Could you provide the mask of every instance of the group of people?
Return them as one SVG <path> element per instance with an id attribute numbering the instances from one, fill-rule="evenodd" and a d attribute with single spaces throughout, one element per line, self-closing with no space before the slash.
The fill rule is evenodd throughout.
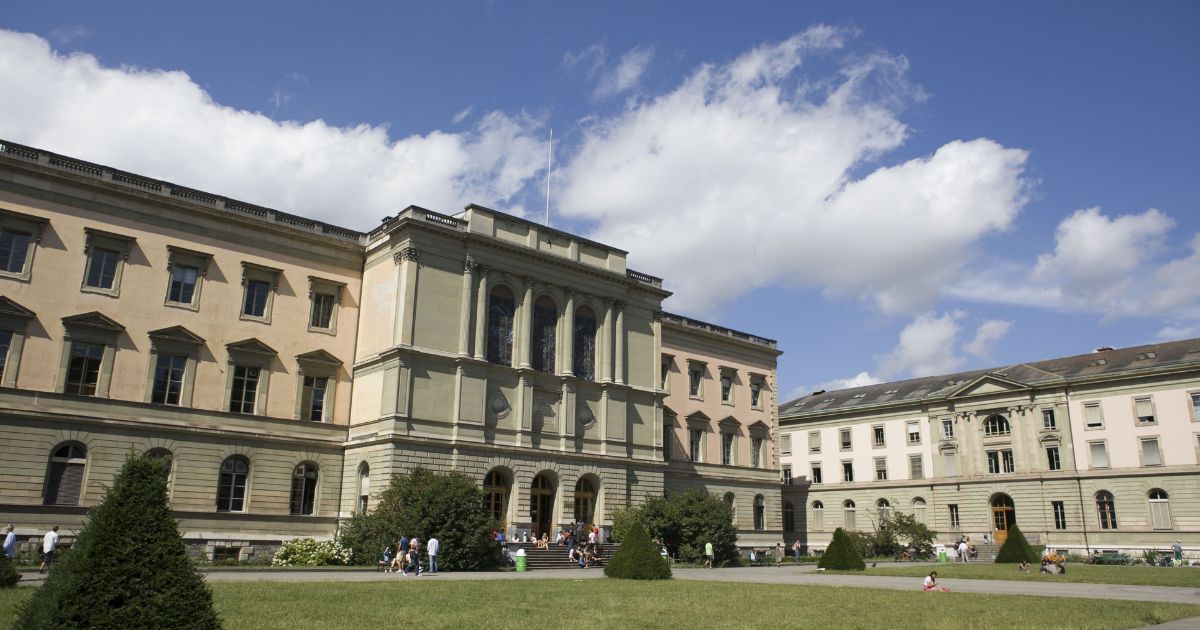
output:
<path id="1" fill-rule="evenodd" d="M 967 562 L 978 557 L 978 551 L 974 543 L 970 542 L 969 537 L 960 537 L 956 543 L 955 548 L 958 557 L 958 561 L 963 562 Z"/>
<path id="2" fill-rule="evenodd" d="M 407 576 L 411 572 L 417 576 L 422 575 L 425 571 L 421 564 L 421 556 L 422 544 L 417 536 L 409 537 L 402 534 L 397 544 L 397 551 L 393 557 L 391 547 L 385 548 L 381 562 L 385 565 L 387 573 L 395 571 Z M 430 537 L 424 546 L 428 559 L 429 574 L 438 574 L 437 558 L 440 548 L 440 543 L 436 537 Z"/>
<path id="3" fill-rule="evenodd" d="M 599 557 L 598 550 L 601 534 L 600 528 L 594 525 L 590 527 L 579 521 L 572 528 L 560 530 L 556 541 L 559 547 L 568 549 L 568 560 L 577 563 L 580 568 L 588 568 L 597 562 Z M 549 546 L 547 539 L 545 549 Z M 543 534 L 543 541 L 547 536 Z"/>
<path id="4" fill-rule="evenodd" d="M 51 529 L 43 536 L 42 555 L 42 561 L 38 573 L 44 573 L 53 561 L 60 538 L 58 525 Z M 15 524 L 9 523 L 6 527 L 3 548 L 4 553 L 11 561 L 16 559 L 16 545 Z"/>

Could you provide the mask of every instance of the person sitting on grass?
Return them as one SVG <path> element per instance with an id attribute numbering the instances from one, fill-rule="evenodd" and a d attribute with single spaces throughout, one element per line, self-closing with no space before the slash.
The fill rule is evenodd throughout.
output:
<path id="1" fill-rule="evenodd" d="M 1029 573 L 1029 561 L 1023 560 L 1018 564 L 1018 569 L 1019 573 Z"/>
<path id="2" fill-rule="evenodd" d="M 950 592 L 949 588 L 942 587 L 937 584 L 937 571 L 932 571 L 929 575 L 924 578 L 923 586 L 923 590 L 927 592 L 935 591 L 942 592 Z"/>

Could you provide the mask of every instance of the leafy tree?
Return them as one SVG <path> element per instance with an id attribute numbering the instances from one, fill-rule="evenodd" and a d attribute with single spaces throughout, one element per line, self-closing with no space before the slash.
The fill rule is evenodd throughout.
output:
<path id="1" fill-rule="evenodd" d="M 1019 563 L 1023 561 L 1034 563 L 1040 560 L 1038 552 L 1031 547 L 1017 525 L 1013 524 L 1008 530 L 1006 539 L 995 559 L 995 563 Z"/>
<path id="2" fill-rule="evenodd" d="M 914 515 L 901 513 L 894 510 L 880 510 L 871 531 L 852 531 L 847 533 L 853 546 L 862 557 L 889 557 L 898 555 L 901 551 L 909 547 L 913 548 L 918 556 L 929 557 L 933 552 L 933 542 L 936 537 L 936 533 L 917 520 Z"/>
<path id="3" fill-rule="evenodd" d="M 818 563 L 819 568 L 837 570 L 865 570 L 865 563 L 862 557 L 855 548 L 847 532 L 841 528 L 836 528 L 830 544 Z"/>
<path id="4" fill-rule="evenodd" d="M 338 538 L 342 545 L 353 550 L 353 563 L 370 564 L 389 546 L 394 548 L 401 535 L 418 536 L 423 542 L 432 536 L 439 538 L 440 548 L 438 558 L 439 568 L 450 570 L 475 570 L 492 568 L 499 563 L 499 549 L 490 537 L 492 524 L 483 508 L 483 491 L 468 477 L 458 472 L 442 475 L 418 467 L 408 475 L 395 475 L 382 494 L 375 510 L 365 515 L 357 515 L 341 527 Z"/>
<path id="5" fill-rule="evenodd" d="M 622 543 L 630 527 L 635 523 L 641 524 L 640 514 L 637 508 L 616 511 L 612 516 L 611 539 L 615 542 Z M 645 529 L 643 524 L 643 530 Z"/>
<path id="6" fill-rule="evenodd" d="M 26 629 L 94 627 L 101 628 L 181 628 L 198 629 L 219 628 L 219 620 L 212 606 L 211 593 L 189 559 L 176 522 L 169 510 L 161 460 L 130 454 L 101 503 L 90 511 L 88 520 L 78 534 L 71 552 L 52 568 L 44 585 L 20 608 L 15 626 Z"/>
<path id="7" fill-rule="evenodd" d="M 720 498 L 699 489 L 692 489 L 685 492 L 652 498 L 635 510 L 650 535 L 662 541 L 676 558 L 684 562 L 704 562 L 704 545 L 710 541 L 713 545 L 716 564 L 726 564 L 736 562 L 738 558 L 736 531 L 732 523 L 733 515 L 728 505 Z"/>
<path id="8" fill-rule="evenodd" d="M 0 551 L 0 588 L 10 588 L 15 586 L 20 579 L 20 575 L 16 568 L 14 561 L 5 554 Z"/>
<path id="9" fill-rule="evenodd" d="M 666 560 L 660 554 L 639 520 L 630 519 L 625 529 L 623 541 L 617 551 L 604 567 L 605 575 L 611 578 L 647 580 L 667 579 L 671 578 L 671 571 Z"/>

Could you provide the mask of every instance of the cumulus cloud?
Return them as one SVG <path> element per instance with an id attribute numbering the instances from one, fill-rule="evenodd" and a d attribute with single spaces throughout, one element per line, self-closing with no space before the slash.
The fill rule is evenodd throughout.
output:
<path id="1" fill-rule="evenodd" d="M 996 344 L 1008 333 L 1014 322 L 1002 320 L 989 320 L 982 323 L 978 328 L 974 338 L 962 347 L 966 352 L 977 357 L 984 358 L 989 357 Z"/>
<path id="2" fill-rule="evenodd" d="M 488 112 L 460 134 L 437 131 L 391 140 L 386 126 L 361 125 L 339 128 L 319 120 L 307 122 L 275 121 L 261 113 L 230 108 L 217 103 L 184 72 L 106 67 L 90 54 L 58 55 L 43 38 L 0 30 L 0 84 L 20 87 L 21 98 L 0 98 L 0 137 L 103 163 L 351 227 L 372 228 L 383 217 L 411 203 L 451 213 L 470 201 L 514 209 L 509 202 L 526 184 L 544 172 L 544 144 L 535 135 L 541 123 L 527 116 Z"/>
<path id="3" fill-rule="evenodd" d="M 882 380 L 872 375 L 867 371 L 863 371 L 851 377 L 840 379 L 834 379 L 820 384 L 815 387 L 816 390 L 822 390 L 831 391 L 871 385 L 881 383 Z"/>
<path id="4" fill-rule="evenodd" d="M 909 131 L 896 114 L 917 91 L 906 80 L 907 60 L 887 55 L 845 55 L 835 76 L 811 76 L 800 71 L 810 59 L 836 55 L 853 33 L 820 25 L 781 42 L 760 46 L 723 65 L 702 65 L 670 92 L 629 104 L 619 115 L 597 120 L 585 130 L 580 147 L 562 173 L 564 184 L 558 203 L 561 213 L 595 224 L 591 237 L 630 250 L 632 266 L 668 279 L 673 309 L 704 313 L 754 288 L 779 283 L 819 286 L 834 294 L 873 300 L 885 313 L 922 312 L 971 257 L 983 235 L 1007 229 L 1025 202 L 1024 151 L 1006 148 L 988 139 L 950 142 L 926 156 L 864 172 L 863 167 L 903 144 Z"/>
<path id="5" fill-rule="evenodd" d="M 602 76 L 596 86 L 595 93 L 597 97 L 604 97 L 616 95 L 634 88 L 640 80 L 642 75 L 654 56 L 654 47 L 636 47 L 623 54 L 616 67 Z"/>
<path id="6" fill-rule="evenodd" d="M 919 377 L 954 372 L 962 366 L 965 361 L 956 352 L 957 337 L 960 331 L 959 321 L 965 316 L 965 311 L 955 310 L 940 315 L 930 312 L 917 316 L 900 332 L 898 343 L 890 353 L 878 358 L 880 373 L 891 380 L 903 376 Z"/>

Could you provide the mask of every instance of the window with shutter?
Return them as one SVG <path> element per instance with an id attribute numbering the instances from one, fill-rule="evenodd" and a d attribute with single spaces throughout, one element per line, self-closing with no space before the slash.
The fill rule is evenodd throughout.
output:
<path id="1" fill-rule="evenodd" d="M 1150 438 L 1143 438 L 1140 440 L 1142 449 L 1143 461 L 1143 466 L 1159 466 L 1163 464 L 1157 436 Z"/>
<path id="2" fill-rule="evenodd" d="M 1105 442 L 1089 442 L 1089 448 L 1092 468 L 1108 468 L 1109 464 Z"/>
<path id="3" fill-rule="evenodd" d="M 47 475 L 46 488 L 44 495 L 44 505 L 64 505 L 75 506 L 79 505 L 86 463 L 86 449 L 80 444 L 69 444 L 58 447 L 52 455 Z"/>
<path id="4" fill-rule="evenodd" d="M 1165 491 L 1156 488 L 1150 491 L 1148 496 L 1152 525 L 1152 529 L 1172 529 L 1168 497 Z"/>

